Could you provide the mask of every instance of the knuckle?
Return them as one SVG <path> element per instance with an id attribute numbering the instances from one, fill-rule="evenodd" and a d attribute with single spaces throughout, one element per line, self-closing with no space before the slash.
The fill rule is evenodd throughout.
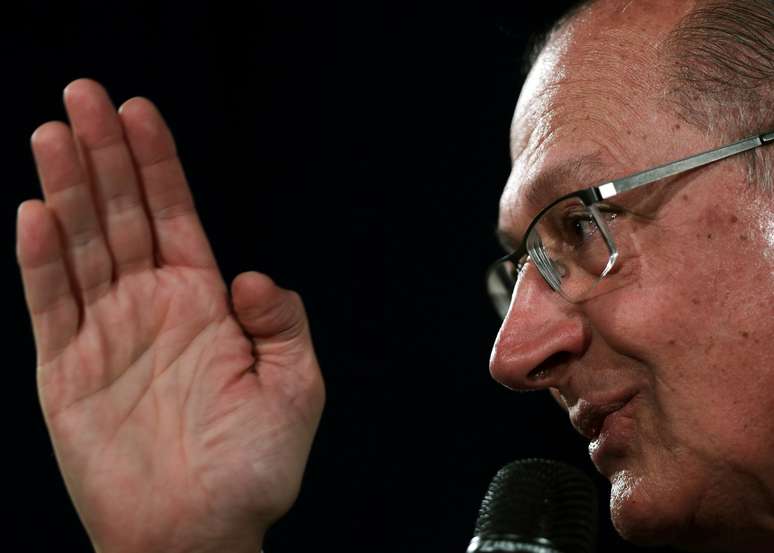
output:
<path id="1" fill-rule="evenodd" d="M 183 203 L 175 203 L 155 208 L 152 215 L 157 220 L 172 220 L 180 217 L 191 216 L 194 212 L 192 203 L 185 202 Z"/>
<path id="2" fill-rule="evenodd" d="M 113 193 L 110 196 L 106 198 L 106 204 L 108 207 L 110 214 L 119 215 L 129 212 L 133 212 L 142 206 L 140 198 L 132 191 L 123 191 Z"/>
<path id="3" fill-rule="evenodd" d="M 97 243 L 101 236 L 99 231 L 100 230 L 92 226 L 84 226 L 71 229 L 67 237 L 70 249 L 75 250 L 80 250 Z"/>

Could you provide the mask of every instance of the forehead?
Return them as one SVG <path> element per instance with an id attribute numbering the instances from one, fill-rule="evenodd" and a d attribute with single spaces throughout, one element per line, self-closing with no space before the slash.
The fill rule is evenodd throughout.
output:
<path id="1" fill-rule="evenodd" d="M 648 160 L 669 161 L 669 156 L 659 157 L 659 148 L 664 146 L 662 136 L 674 122 L 674 118 L 660 110 L 657 100 L 660 89 L 657 44 L 676 21 L 653 23 L 644 3 L 625 3 L 612 1 L 597 3 L 602 7 L 584 12 L 553 36 L 538 58 L 524 85 L 515 110 L 511 131 L 512 171 L 501 200 L 499 225 L 502 231 L 517 235 L 539 209 L 560 195 L 647 167 Z M 630 7 L 627 17 L 622 17 L 627 5 L 640 7 Z"/>

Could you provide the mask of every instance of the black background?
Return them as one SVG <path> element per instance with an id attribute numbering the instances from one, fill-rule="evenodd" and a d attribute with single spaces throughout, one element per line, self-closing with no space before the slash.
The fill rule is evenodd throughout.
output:
<path id="1" fill-rule="evenodd" d="M 16 208 L 24 199 L 40 196 L 28 140 L 35 127 L 50 119 L 65 119 L 60 92 L 73 78 L 92 77 L 105 85 L 117 105 L 138 94 L 156 102 L 175 134 L 201 217 L 227 280 L 246 270 L 263 270 L 304 297 L 327 386 L 328 401 L 299 500 L 293 510 L 270 531 L 265 546 L 270 553 L 314 551 L 462 552 L 470 539 L 480 500 L 497 468 L 516 458 L 551 457 L 578 465 L 600 485 L 600 551 L 640 551 L 616 537 L 606 511 L 608 486 L 588 461 L 585 444 L 546 393 L 515 394 L 491 381 L 486 365 L 498 324 L 483 288 L 483 270 L 501 252 L 493 237 L 498 198 L 508 173 L 508 128 L 522 79 L 522 58 L 530 37 L 561 13 L 569 2 L 437 2 L 336 4 L 271 0 L 255 3 L 144 1 L 131 2 L 30 2 L 3 23 L 4 88 L 2 258 L 8 314 L 3 455 L 8 493 L 1 502 L 12 545 L 26 551 L 90 551 L 90 545 L 60 478 L 37 400 L 34 346 L 14 254 Z"/>

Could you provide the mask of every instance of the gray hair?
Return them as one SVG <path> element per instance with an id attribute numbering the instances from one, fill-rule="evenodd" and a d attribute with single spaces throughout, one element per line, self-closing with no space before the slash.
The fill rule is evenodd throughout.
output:
<path id="1" fill-rule="evenodd" d="M 664 61 L 663 74 L 666 80 L 666 100 L 685 122 L 708 133 L 722 137 L 727 141 L 774 130 L 774 0 L 700 0 L 695 8 L 680 22 L 660 48 Z M 764 191 L 774 191 L 774 152 L 769 148 L 761 148 L 745 155 L 748 182 L 757 184 Z"/>
<path id="2" fill-rule="evenodd" d="M 745 138 L 752 134 L 774 131 L 774 0 L 697 0 L 696 5 L 671 32 L 659 47 L 661 76 L 663 80 L 663 101 L 686 123 L 704 132 L 718 136 L 719 142 Z M 774 150 L 768 146 L 743 155 L 748 181 L 765 191 L 774 192 Z M 535 41 L 527 60 L 527 67 L 531 67 L 546 43 L 580 12 L 598 0 L 585 0 L 577 3 L 544 35 Z"/>

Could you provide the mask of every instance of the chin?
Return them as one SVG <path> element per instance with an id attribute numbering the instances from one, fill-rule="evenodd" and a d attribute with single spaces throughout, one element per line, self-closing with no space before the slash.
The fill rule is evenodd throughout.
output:
<path id="1" fill-rule="evenodd" d="M 680 482 L 658 482 L 623 471 L 611 477 L 610 514 L 615 529 L 626 541 L 643 546 L 673 546 L 685 551 L 698 552 L 727 552 L 730 544 L 739 544 L 740 535 L 725 526 L 719 518 L 714 517 L 714 524 L 705 524 L 701 522 L 705 517 L 697 513 L 702 495 L 698 487 L 688 479 Z M 737 538 L 728 540 L 733 534 Z"/>
<path id="2" fill-rule="evenodd" d="M 683 489 L 686 483 L 666 485 L 632 474 L 626 470 L 615 474 L 611 480 L 610 512 L 612 521 L 616 530 L 624 539 L 637 545 L 648 546 L 678 545 L 691 551 L 705 551 L 703 545 L 694 541 L 698 539 L 705 543 L 707 535 L 693 527 L 695 522 L 694 511 L 695 505 L 690 499 L 692 495 L 689 490 Z"/>
<path id="3" fill-rule="evenodd" d="M 644 546 L 654 546 L 672 544 L 674 536 L 674 529 L 677 523 L 674 519 L 674 515 L 670 512 L 674 506 L 669 503 L 668 498 L 658 498 L 654 490 L 650 490 L 648 485 L 642 478 L 634 476 L 626 471 L 622 471 L 615 474 L 611 479 L 610 513 L 612 522 L 617 532 L 627 541 Z"/>

